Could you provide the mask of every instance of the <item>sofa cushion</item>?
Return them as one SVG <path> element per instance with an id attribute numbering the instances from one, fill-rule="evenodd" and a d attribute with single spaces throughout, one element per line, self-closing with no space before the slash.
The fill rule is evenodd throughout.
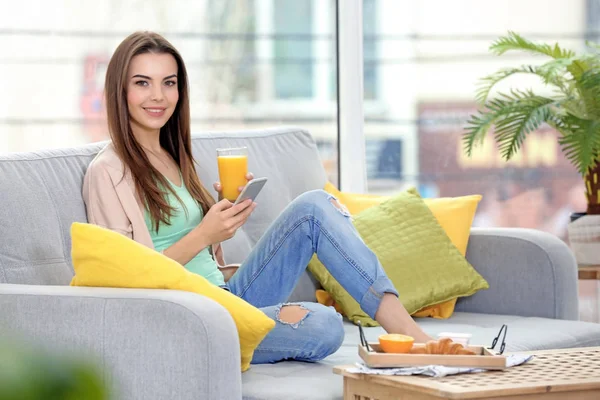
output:
<path id="1" fill-rule="evenodd" d="M 600 346 L 600 324 L 549 319 L 500 315 L 491 315 L 456 312 L 449 319 L 443 320 L 427 318 L 417 320 L 427 333 L 433 336 L 445 331 L 473 333 L 472 343 L 490 346 L 502 324 L 507 324 L 506 351 L 509 352 L 592 346 Z M 343 400 L 342 377 L 332 373 L 333 366 L 352 364 L 360 360 L 356 353 L 359 341 L 358 328 L 349 322 L 345 322 L 345 339 L 341 348 L 335 353 L 321 362 L 313 364 L 297 362 L 283 362 L 271 365 L 254 365 L 249 372 L 243 374 L 243 398 L 249 400 L 278 400 L 283 398 L 291 400 L 309 399 L 314 400 Z M 384 332 L 380 327 L 364 328 L 368 341 L 376 341 L 378 335 Z"/>
<path id="2" fill-rule="evenodd" d="M 203 295 L 217 302 L 227 310 L 233 319 L 239 335 L 241 362 L 241 370 L 246 371 L 249 367 L 256 347 L 275 326 L 275 322 L 257 308 L 231 293 L 211 283 L 203 277 L 189 271 L 177 262 L 114 231 L 91 224 L 74 223 L 72 227 L 72 257 L 76 274 L 70 283 L 74 286 L 162 289 L 168 289 L 186 291 Z M 221 321 L 213 321 L 216 325 Z"/>
<path id="3" fill-rule="evenodd" d="M 73 274 L 70 257 L 70 238 L 69 231 L 72 221 L 86 221 L 85 208 L 81 191 L 83 178 L 86 167 L 101 147 L 96 144 L 79 148 L 0 155 L 0 185 L 3 189 L 0 211 L 0 283 L 67 285 Z"/>
<path id="4" fill-rule="evenodd" d="M 487 289 L 489 285 L 468 262 L 453 243 L 417 191 L 413 188 L 395 195 L 389 199 L 356 215 L 354 222 L 356 229 L 368 247 L 376 254 L 388 276 L 398 291 L 400 299 L 410 315 L 423 308 L 465 296 L 469 296 L 481 289 Z M 347 317 L 354 322 L 360 321 L 363 326 L 374 326 L 375 322 L 364 313 L 358 304 L 316 258 L 309 263 L 309 270 L 341 307 Z"/>
<path id="5" fill-rule="evenodd" d="M 481 195 L 470 195 L 468 196 L 423 199 L 425 203 L 430 209 L 452 242 L 464 257 L 465 257 L 472 223 L 479 203 L 482 197 Z M 328 181 L 324 189 L 335 196 L 340 202 L 344 204 L 352 215 L 356 215 L 389 199 L 389 196 L 383 196 L 357 193 L 341 192 Z M 417 317 L 449 318 L 454 311 L 457 297 L 447 301 L 427 307 L 412 314 Z M 339 313 L 344 311 L 326 291 L 317 291 L 317 300 L 322 304 L 335 306 Z M 379 325 L 374 321 L 368 321 L 374 326 Z M 319 261 L 310 261 L 314 266 Z"/>

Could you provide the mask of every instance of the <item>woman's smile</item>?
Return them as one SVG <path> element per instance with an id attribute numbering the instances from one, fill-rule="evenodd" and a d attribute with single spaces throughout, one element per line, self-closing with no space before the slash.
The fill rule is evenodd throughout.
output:
<path id="1" fill-rule="evenodd" d="M 164 116 L 165 112 L 166 109 L 164 108 L 152 107 L 153 108 L 147 107 L 149 108 L 143 108 L 149 116 L 153 117 L 154 118 L 159 118 Z"/>

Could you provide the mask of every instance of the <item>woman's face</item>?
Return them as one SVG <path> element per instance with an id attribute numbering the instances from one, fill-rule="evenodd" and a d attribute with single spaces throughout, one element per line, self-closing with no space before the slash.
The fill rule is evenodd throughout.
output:
<path id="1" fill-rule="evenodd" d="M 128 108 L 133 131 L 142 133 L 155 132 L 165 125 L 175 110 L 179 97 L 177 78 L 178 65 L 174 57 L 170 54 L 162 53 L 163 54 L 145 53 L 132 58 L 128 72 L 127 95 Z"/>

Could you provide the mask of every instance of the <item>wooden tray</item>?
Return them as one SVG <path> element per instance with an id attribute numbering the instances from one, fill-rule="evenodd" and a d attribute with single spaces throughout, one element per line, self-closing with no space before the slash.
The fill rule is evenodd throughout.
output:
<path id="1" fill-rule="evenodd" d="M 370 353 L 365 346 L 359 344 L 359 355 L 368 367 L 373 368 L 384 368 L 407 367 L 434 365 L 439 365 L 451 367 L 483 368 L 487 369 L 500 370 L 507 368 L 506 361 L 506 356 L 497 353 L 483 346 L 475 345 L 467 346 L 466 348 L 475 352 L 475 355 L 446 355 L 386 353 L 381 350 L 379 343 L 368 343 L 372 350 Z M 414 347 L 422 347 L 426 344 L 415 343 Z"/>

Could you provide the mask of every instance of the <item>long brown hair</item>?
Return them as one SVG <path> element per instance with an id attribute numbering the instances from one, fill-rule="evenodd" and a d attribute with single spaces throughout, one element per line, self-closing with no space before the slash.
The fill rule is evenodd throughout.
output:
<path id="1" fill-rule="evenodd" d="M 126 38 L 117 48 L 112 56 L 107 68 L 105 84 L 105 90 L 108 126 L 113 145 L 118 155 L 133 175 L 137 194 L 150 213 L 154 228 L 158 231 L 159 221 L 168 224 L 175 210 L 169 205 L 165 193 L 160 187 L 166 188 L 179 199 L 166 178 L 153 167 L 142 147 L 136 140 L 131 129 L 126 90 L 129 66 L 133 57 L 144 53 L 171 54 L 176 60 L 178 67 L 177 76 L 179 99 L 172 116 L 160 130 L 160 144 L 171 156 L 179 166 L 184 183 L 192 197 L 196 200 L 206 214 L 215 201 L 200 182 L 195 169 L 191 146 L 190 110 L 187 73 L 182 57 L 172 44 L 160 35 L 152 32 L 135 32 Z"/>

